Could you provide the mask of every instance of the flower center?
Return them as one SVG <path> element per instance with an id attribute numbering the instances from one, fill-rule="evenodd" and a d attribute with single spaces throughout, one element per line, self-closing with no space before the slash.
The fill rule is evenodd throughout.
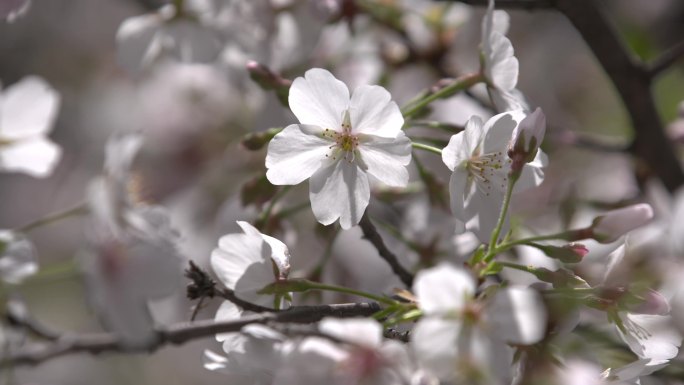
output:
<path id="1" fill-rule="evenodd" d="M 352 130 L 349 110 L 345 110 L 343 118 L 343 121 L 341 125 L 341 130 L 335 130 L 326 128 L 323 133 L 323 137 L 330 139 L 335 142 L 329 148 L 331 149 L 331 153 L 325 155 L 335 160 L 343 158 L 349 162 L 353 162 L 355 158 L 355 154 L 359 144 L 359 139 L 357 135 L 352 134 Z"/>
<path id="2" fill-rule="evenodd" d="M 505 190 L 508 177 L 504 169 L 511 162 L 502 151 L 480 155 L 475 152 L 472 157 L 466 161 L 466 168 L 472 180 L 474 180 L 479 189 L 487 195 L 490 193 L 492 186 Z"/>

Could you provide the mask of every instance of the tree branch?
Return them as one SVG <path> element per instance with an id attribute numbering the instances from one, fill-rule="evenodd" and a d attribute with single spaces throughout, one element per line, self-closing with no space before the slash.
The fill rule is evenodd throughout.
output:
<path id="1" fill-rule="evenodd" d="M 243 317 L 239 319 L 223 321 L 206 320 L 189 323 L 181 323 L 156 328 L 157 337 L 147 344 L 134 346 L 123 344 L 115 334 L 109 333 L 101 333 L 70 335 L 64 335 L 51 343 L 37 343 L 29 345 L 20 350 L 0 358 L 0 368 L 18 365 L 35 365 L 50 359 L 65 355 L 85 352 L 92 354 L 107 352 L 152 352 L 165 345 L 177 345 L 201 338 L 212 336 L 219 333 L 238 332 L 245 326 L 249 324 L 288 323 L 310 323 L 317 322 L 326 317 L 346 318 L 372 315 L 381 309 L 377 303 L 352 303 L 311 306 L 300 306 L 277 312 L 267 312 Z"/>
<path id="2" fill-rule="evenodd" d="M 652 78 L 656 76 L 680 60 L 684 57 L 684 41 L 682 41 L 677 44 L 664 52 L 661 56 L 654 60 L 648 67 L 648 72 L 650 77 Z"/>
<path id="3" fill-rule="evenodd" d="M 684 183 L 684 175 L 672 145 L 666 136 L 663 125 L 656 109 L 651 90 L 651 82 L 654 72 L 662 71 L 664 67 L 674 62 L 684 49 L 678 46 L 649 67 L 632 56 L 599 8 L 601 2 L 596 0 L 498 0 L 496 6 L 506 8 L 541 8 L 545 6 L 552 6 L 565 15 L 578 31 L 594 54 L 617 90 L 630 117 L 635 134 L 634 143 L 630 148 L 632 154 L 645 160 L 654 174 L 658 176 L 669 191 L 674 191 Z M 486 5 L 488 0 L 457 0 L 466 3 L 476 5 Z"/>
<path id="4" fill-rule="evenodd" d="M 401 280 L 407 287 L 411 288 L 414 279 L 413 275 L 402 266 L 395 255 L 388 249 L 373 223 L 369 220 L 367 213 L 364 213 L 359 224 L 363 232 L 364 238 L 368 240 L 377 250 L 379 254 L 390 266 L 392 270 Z"/>
<path id="5" fill-rule="evenodd" d="M 497 8 L 520 9 L 532 10 L 533 9 L 544 9 L 553 8 L 555 0 L 496 0 L 495 4 Z M 487 6 L 487 0 L 451 0 L 454 1 L 458 1 L 465 4 L 483 6 Z"/>

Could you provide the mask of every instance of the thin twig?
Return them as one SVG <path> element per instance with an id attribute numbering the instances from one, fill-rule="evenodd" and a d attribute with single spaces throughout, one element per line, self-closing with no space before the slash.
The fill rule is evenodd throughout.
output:
<path id="1" fill-rule="evenodd" d="M 656 76 L 673 65 L 675 63 L 680 60 L 684 57 L 684 41 L 680 41 L 679 43 L 664 52 L 663 54 L 648 65 L 648 72 L 651 78 Z"/>
<path id="2" fill-rule="evenodd" d="M 384 242 L 373 223 L 369 219 L 366 212 L 361 219 L 359 225 L 363 232 L 364 238 L 368 240 L 377 250 L 379 254 L 390 266 L 392 270 L 401 280 L 407 287 L 411 287 L 414 279 L 413 275 L 400 264 L 396 255 L 389 250 L 384 243 Z"/>
<path id="3" fill-rule="evenodd" d="M 313 306 L 298 306 L 279 312 L 267 312 L 243 317 L 239 319 L 222 321 L 206 320 L 189 323 L 180 323 L 155 329 L 158 337 L 145 345 L 124 345 L 114 333 L 103 333 L 64 335 L 51 343 L 37 343 L 29 345 L 20 350 L 0 359 L 0 367 L 8 367 L 18 365 L 35 365 L 53 358 L 65 355 L 80 353 L 98 354 L 105 352 L 152 352 L 166 345 L 179 345 L 187 342 L 221 333 L 238 332 L 245 326 L 250 324 L 287 323 L 310 323 L 317 322 L 326 317 L 346 318 L 351 317 L 369 316 L 382 309 L 377 303 L 351 303 Z"/>
<path id="4" fill-rule="evenodd" d="M 544 9 L 553 8 L 555 1 L 553 0 L 496 0 L 496 8 L 523 9 L 528 10 L 537 9 Z M 457 0 L 460 2 L 471 5 L 481 5 L 487 6 L 487 0 Z"/>

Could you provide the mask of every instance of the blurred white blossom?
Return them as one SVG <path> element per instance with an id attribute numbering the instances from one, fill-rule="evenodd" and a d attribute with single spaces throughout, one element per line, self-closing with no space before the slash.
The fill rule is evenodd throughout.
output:
<path id="1" fill-rule="evenodd" d="M 45 80 L 36 76 L 29 76 L 7 88 L 0 95 L 0 171 L 21 172 L 37 178 L 47 177 L 51 174 L 61 155 L 61 148 L 46 137 L 52 129 L 60 104 L 60 95 Z"/>
<path id="2" fill-rule="evenodd" d="M 14 284 L 19 283 L 29 276 L 34 274 L 38 269 L 37 257 L 35 248 L 30 240 L 23 235 L 10 230 L 0 230 L 0 280 L 5 282 Z"/>

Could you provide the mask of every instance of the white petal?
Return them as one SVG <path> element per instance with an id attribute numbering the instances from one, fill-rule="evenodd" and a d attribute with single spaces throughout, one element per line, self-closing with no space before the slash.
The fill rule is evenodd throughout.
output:
<path id="1" fill-rule="evenodd" d="M 458 311 L 463 307 L 465 302 L 473 296 L 475 292 L 475 282 L 468 272 L 446 263 L 443 263 L 434 267 L 422 270 L 417 274 L 413 288 L 419 302 L 419 306 L 426 314 L 443 313 Z"/>
<path id="2" fill-rule="evenodd" d="M 467 122 L 464 131 L 452 136 L 448 144 L 442 151 L 442 159 L 445 164 L 452 171 L 463 162 L 468 160 L 480 145 L 484 137 L 483 124 L 482 120 L 477 116 L 473 116 Z"/>
<path id="3" fill-rule="evenodd" d="M 324 318 L 319 325 L 319 330 L 323 333 L 334 337 L 342 341 L 346 341 L 363 346 L 371 348 L 376 348 L 380 346 L 382 342 L 382 326 L 375 320 L 363 318 L 340 319 L 332 318 Z"/>
<path id="4" fill-rule="evenodd" d="M 237 282 L 251 265 L 261 263 L 266 261 L 271 262 L 262 254 L 262 250 L 265 243 L 261 237 L 250 236 L 242 234 L 229 234 L 220 238 L 219 243 L 219 247 L 214 250 L 211 255 L 211 264 L 214 271 L 217 276 L 226 287 L 234 289 Z"/>
<path id="5" fill-rule="evenodd" d="M 546 323 L 546 312 L 539 294 L 532 289 L 517 287 L 509 287 L 498 291 L 487 308 L 488 324 L 493 332 L 497 334 L 501 339 L 512 344 L 527 345 L 538 342 L 544 335 Z"/>
<path id="6" fill-rule="evenodd" d="M 51 131 L 60 103 L 60 96 L 54 89 L 41 78 L 36 76 L 31 76 L 25 78 L 6 89 L 0 97 L 0 139 L 9 140 L 16 140 L 45 135 Z"/>
<path id="7" fill-rule="evenodd" d="M 315 68 L 307 71 L 304 77 L 299 77 L 294 80 L 289 92 L 289 106 L 301 124 L 314 125 L 324 128 L 335 130 L 341 129 L 343 114 L 350 106 L 349 91 L 346 85 L 337 79 L 327 70 Z"/>
<path id="8" fill-rule="evenodd" d="M 45 138 L 38 138 L 14 142 L 8 145 L 0 145 L 0 170 L 4 170 L 12 172 L 22 172 L 37 178 L 47 177 L 51 174 L 61 155 L 61 149 L 59 146 Z"/>
<path id="9" fill-rule="evenodd" d="M 391 100 L 391 96 L 387 90 L 380 86 L 364 85 L 354 90 L 350 104 L 350 113 L 353 133 L 357 134 L 361 133 L 390 138 L 396 137 L 401 131 L 404 121 L 403 117 L 396 103 Z"/>
<path id="10" fill-rule="evenodd" d="M 133 73 L 140 71 L 143 67 L 147 65 L 161 53 L 161 46 L 154 43 L 164 21 L 160 15 L 154 14 L 129 18 L 124 21 L 119 28 L 116 34 L 117 52 L 118 63 L 127 70 Z"/>
<path id="11" fill-rule="evenodd" d="M 270 182 L 276 185 L 292 185 L 297 184 L 310 177 L 321 165 L 330 151 L 331 142 L 319 136 L 322 130 L 319 126 L 290 125 L 274 137 L 269 144 L 266 158 L 267 176 Z"/>
<path id="12" fill-rule="evenodd" d="M 531 188 L 539 186 L 543 182 L 545 174 L 545 170 L 548 160 L 547 156 L 540 148 L 534 161 L 527 164 L 523 167 L 523 171 L 514 188 L 514 193 L 522 192 Z"/>
<path id="13" fill-rule="evenodd" d="M 242 313 L 241 309 L 236 305 L 229 301 L 223 301 L 217 310 L 216 314 L 214 318 L 215 321 L 226 321 L 239 319 L 241 317 Z M 222 342 L 235 337 L 239 335 L 238 333 L 220 333 L 215 336 L 217 341 Z"/>
<path id="14" fill-rule="evenodd" d="M 449 187 L 450 197 L 450 201 L 452 213 L 457 219 L 463 220 L 467 220 L 465 213 L 465 205 L 466 197 L 470 194 L 471 188 L 471 182 L 467 171 L 463 167 L 458 167 L 454 169 L 450 179 Z"/>
<path id="15" fill-rule="evenodd" d="M 524 111 L 512 111 L 496 115 L 488 120 L 484 125 L 485 135 L 483 146 L 483 153 L 493 153 L 502 151 L 506 151 L 511 140 L 514 129 L 525 116 Z"/>
<path id="16" fill-rule="evenodd" d="M 394 187 L 405 187 L 408 183 L 409 175 L 406 166 L 410 163 L 411 157 L 411 141 L 403 132 L 399 132 L 396 138 L 385 138 L 374 136 L 365 136 L 358 149 L 361 154 L 362 161 L 367 167 L 367 172 L 372 175 L 386 185 Z"/>
<path id="17" fill-rule="evenodd" d="M 321 224 L 329 225 L 339 218 L 342 229 L 348 229 L 357 224 L 360 220 L 369 202 L 370 196 L 369 184 L 367 175 L 356 166 L 342 159 L 332 165 L 318 171 L 310 178 L 310 198 L 314 215 Z"/>
<path id="18" fill-rule="evenodd" d="M 657 365 L 668 361 L 677 356 L 682 340 L 682 335 L 672 326 L 672 320 L 670 316 L 648 315 L 624 313 L 620 313 L 619 315 L 626 329 L 626 334 L 618 329 L 623 340 L 628 344 L 630 348 L 638 357 L 651 359 L 650 364 Z"/>
<path id="19" fill-rule="evenodd" d="M 266 307 L 274 308 L 278 308 L 280 305 L 275 303 L 275 296 L 268 294 L 257 294 L 261 289 L 275 281 L 273 270 L 273 265 L 270 258 L 270 251 L 268 246 L 264 250 L 264 258 L 268 260 L 250 265 L 239 278 L 235 284 L 235 293 L 237 297 L 252 303 Z"/>
<path id="20" fill-rule="evenodd" d="M 501 112 L 519 110 L 529 111 L 530 109 L 529 104 L 523 94 L 518 89 L 504 90 L 493 87 L 487 87 L 488 94 L 497 111 Z"/>
<path id="21" fill-rule="evenodd" d="M 288 276 L 290 268 L 290 253 L 288 248 L 284 243 L 277 239 L 261 233 L 253 226 L 247 222 L 241 221 L 237 221 L 238 225 L 242 228 L 246 235 L 260 237 L 267 243 L 270 248 L 270 254 L 271 258 L 278 268 L 280 277 L 285 278 Z"/>
<path id="22" fill-rule="evenodd" d="M 129 133 L 116 133 L 109 138 L 106 145 L 106 150 L 105 163 L 104 167 L 108 174 L 113 177 L 118 181 L 122 183 L 126 183 L 134 159 L 143 144 L 143 138 L 141 134 L 134 132 Z"/>
<path id="23" fill-rule="evenodd" d="M 416 358 L 422 366 L 441 379 L 450 379 L 454 377 L 457 370 L 458 351 L 456 343 L 459 334 L 461 330 L 461 323 L 455 320 L 444 320 L 439 318 L 427 317 L 420 320 L 417 325 L 413 328 L 410 344 Z"/>
<path id="24" fill-rule="evenodd" d="M 20 235 L 8 230 L 0 230 L 0 279 L 5 282 L 16 284 L 21 282 L 27 277 L 34 274 L 38 269 L 36 254 L 36 250 L 30 240 L 22 235 Z"/>
<path id="25" fill-rule="evenodd" d="M 491 189 L 488 196 L 478 190 L 469 195 L 465 203 L 466 229 L 474 233 L 482 243 L 489 243 L 491 233 L 497 224 L 503 200 L 503 193 L 496 189 Z M 506 233 L 510 226 L 509 216 L 507 216 L 502 229 L 502 234 Z"/>
<path id="26" fill-rule="evenodd" d="M 485 73 L 489 81 L 497 88 L 501 90 L 508 91 L 514 89 L 518 80 L 519 63 L 517 59 L 514 55 L 514 51 L 511 43 L 509 39 L 500 33 L 492 33 L 490 42 L 491 46 L 491 53 L 485 57 Z"/>

